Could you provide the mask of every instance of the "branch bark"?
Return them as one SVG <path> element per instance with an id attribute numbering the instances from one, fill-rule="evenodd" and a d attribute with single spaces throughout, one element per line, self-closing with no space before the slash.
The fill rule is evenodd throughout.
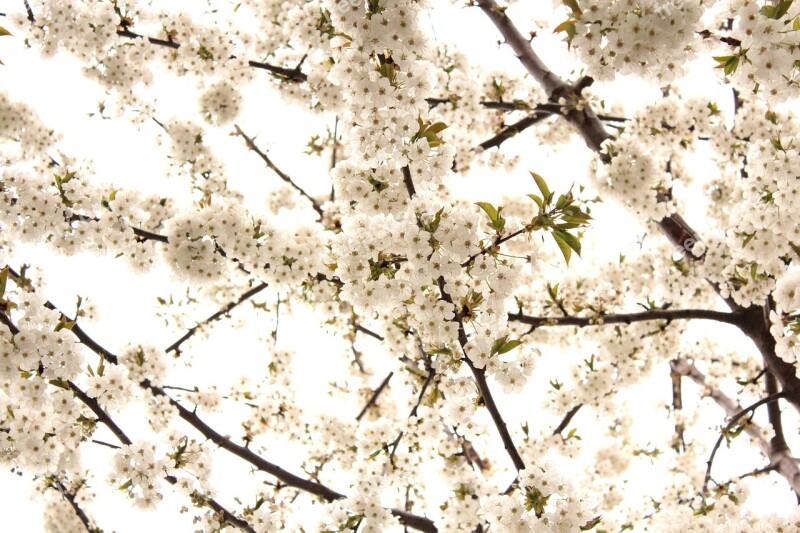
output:
<path id="1" fill-rule="evenodd" d="M 562 316 L 544 317 L 532 316 L 520 313 L 509 313 L 508 320 L 531 325 L 534 329 L 543 326 L 575 326 L 579 327 L 598 326 L 623 323 L 630 324 L 637 322 L 657 320 L 682 320 L 697 319 L 712 320 L 739 326 L 742 319 L 745 315 L 741 312 L 723 312 L 700 309 L 666 309 L 622 314 L 606 314 L 595 317 Z"/>
<path id="2" fill-rule="evenodd" d="M 786 479 L 795 494 L 800 495 L 800 471 L 797 460 L 789 453 L 788 449 L 780 450 L 774 450 L 770 443 L 763 439 L 760 428 L 753 423 L 746 425 L 745 430 L 759 446 L 764 455 L 775 469 L 779 473 Z M 672 369 L 681 375 L 688 377 L 702 388 L 706 390 L 706 380 L 704 375 L 688 360 L 682 358 L 671 362 Z M 708 394 L 725 412 L 728 416 L 733 417 L 742 410 L 738 403 L 718 389 L 712 389 Z"/>
<path id="3" fill-rule="evenodd" d="M 560 97 L 580 97 L 580 90 L 592 80 L 585 78 L 572 85 L 562 80 L 551 71 L 532 49 L 530 43 L 515 26 L 495 0 L 475 0 L 475 5 L 481 8 L 503 36 L 529 74 L 539 81 L 551 101 L 555 102 Z M 766 366 L 779 381 L 788 401 L 800 412 L 800 380 L 795 373 L 794 366 L 783 361 L 775 355 L 775 342 L 770 332 L 769 311 L 770 306 L 768 301 L 765 305 L 751 306 L 746 310 L 751 317 L 739 327 L 755 344 L 761 353 Z M 599 154 L 604 162 L 609 162 L 609 156 L 601 152 L 603 142 L 611 137 L 591 107 L 588 103 L 581 110 L 573 109 L 563 116 L 573 125 L 590 148 Z M 659 221 L 659 227 L 672 243 L 689 251 L 694 243 L 701 242 L 695 230 L 678 214 L 672 214 Z M 739 311 L 743 309 L 729 296 L 725 301 L 732 311 Z M 719 286 L 710 282 L 719 295 Z"/>

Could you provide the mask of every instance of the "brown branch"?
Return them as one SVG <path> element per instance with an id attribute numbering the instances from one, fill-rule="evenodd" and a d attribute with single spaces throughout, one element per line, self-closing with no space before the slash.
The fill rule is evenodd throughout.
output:
<path id="1" fill-rule="evenodd" d="M 170 345 L 164 352 L 167 353 L 174 351 L 180 355 L 180 346 L 190 338 L 202 327 L 219 319 L 241 304 L 267 288 L 268 284 L 262 282 L 252 288 L 244 293 L 237 299 L 228 303 L 222 308 L 194 326 L 188 329 L 184 335 Z"/>
<path id="2" fill-rule="evenodd" d="M 505 449 L 517 470 L 525 470 L 525 464 L 514 444 L 505 422 L 495 402 L 487 381 L 484 369 L 477 369 L 466 354 L 464 347 L 468 342 L 460 312 L 457 312 L 453 320 L 458 322 L 458 338 L 463 354 L 463 359 L 470 369 L 484 403 L 499 433 Z M 437 280 L 442 299 L 448 303 L 454 305 L 452 298 L 444 289 L 444 279 L 441 275 Z"/>
<path id="3" fill-rule="evenodd" d="M 500 245 L 518 236 L 531 231 L 530 227 L 526 226 L 518 230 L 507 235 L 497 238 L 490 244 L 482 248 L 482 249 L 471 256 L 459 266 L 463 268 L 468 267 L 478 257 L 497 248 Z"/>
<path id="4" fill-rule="evenodd" d="M 403 181 L 407 190 L 409 198 L 413 198 L 416 194 L 416 193 L 409 166 L 405 164 L 402 168 Z"/>
<path id="5" fill-rule="evenodd" d="M 670 367 L 670 375 L 672 386 L 672 398 L 673 412 L 676 414 L 683 409 L 682 384 L 682 377 L 683 376 Z M 679 453 L 685 450 L 686 445 L 684 436 L 685 428 L 683 423 L 676 422 L 675 427 L 675 441 L 672 448 Z"/>
<path id="6" fill-rule="evenodd" d="M 272 171 L 276 173 L 283 181 L 287 183 L 296 190 L 304 197 L 309 200 L 313 208 L 317 213 L 320 221 L 324 214 L 319 203 L 302 188 L 295 183 L 293 179 L 278 168 L 265 153 L 255 144 L 254 139 L 245 134 L 238 125 L 234 125 L 236 134 L 244 138 L 248 148 L 256 153 Z"/>
<path id="7" fill-rule="evenodd" d="M 770 465 L 774 466 L 776 471 L 784 477 L 796 494 L 800 496 L 800 470 L 796 459 L 789 454 L 787 450 L 779 451 L 773 450 L 771 445 L 763 439 L 761 430 L 756 424 L 751 422 L 745 426 L 745 430 L 759 446 L 764 456 L 768 458 Z M 691 363 L 685 359 L 681 358 L 671 362 L 671 368 L 678 373 L 689 378 L 705 390 L 706 386 L 705 376 Z M 731 418 L 742 411 L 737 402 L 726 395 L 718 389 L 712 389 L 708 394 Z"/>
<path id="8" fill-rule="evenodd" d="M 504 142 L 520 133 L 526 129 L 538 123 L 552 115 L 551 113 L 534 113 L 512 124 L 506 126 L 497 134 L 491 138 L 479 144 L 478 147 L 482 150 L 487 150 L 494 147 L 498 147 Z"/>
<path id="9" fill-rule="evenodd" d="M 35 18 L 32 10 L 28 0 L 23 0 L 27 16 L 28 21 L 32 24 L 35 23 Z"/>
<path id="10" fill-rule="evenodd" d="M 250 60 L 247 62 L 250 67 L 268 71 L 287 81 L 302 83 L 307 81 L 307 75 L 300 71 L 300 67 L 305 59 L 305 55 L 295 68 L 288 68 L 272 65 L 268 63 Z M 180 48 L 181 44 L 169 39 L 162 39 L 140 35 L 124 27 L 116 32 L 118 36 L 131 39 L 144 38 L 151 44 L 176 50 Z M 233 55 L 231 59 L 236 58 Z"/>
<path id="11" fill-rule="evenodd" d="M 91 521 L 88 516 L 75 499 L 75 495 L 69 492 L 60 480 L 54 478 L 50 482 L 50 486 L 59 492 L 62 496 L 70 505 L 77 516 L 87 531 L 91 533 L 102 530 L 93 526 Z"/>
<path id="12" fill-rule="evenodd" d="M 165 397 L 171 405 L 177 409 L 180 417 L 191 425 L 207 438 L 222 448 L 243 459 L 257 468 L 272 475 L 285 484 L 321 497 L 328 501 L 344 498 L 345 496 L 319 483 L 301 478 L 264 459 L 247 448 L 237 445 L 211 428 L 194 413 L 189 411 L 148 380 L 144 380 L 138 385 L 156 395 Z M 110 363 L 117 364 L 119 358 L 89 337 L 76 322 L 70 330 L 78 339 L 83 344 Z M 409 526 L 427 533 L 434 533 L 438 531 L 433 521 L 426 517 L 419 516 L 397 509 L 390 509 L 392 513 Z M 81 391 L 79 397 L 115 434 L 124 444 L 130 444 L 130 440 L 103 410 L 96 401 L 88 397 Z M 4 313 L 0 311 L 0 319 L 5 318 L 12 328 L 17 329 Z M 48 301 L 46 305 L 49 309 L 59 310 Z M 18 279 L 18 275 L 9 268 L 10 274 Z M 230 515 L 232 520 L 238 520 L 235 516 Z M 73 392 L 81 390 L 74 386 Z M 208 498 L 209 503 L 214 501 Z"/>
<path id="13" fill-rule="evenodd" d="M 133 233 L 142 240 L 151 240 L 160 242 L 164 243 L 168 243 L 169 241 L 167 236 L 162 235 L 139 228 L 133 227 L 131 228 Z"/>
<path id="14" fill-rule="evenodd" d="M 475 0 L 475 5 L 479 6 L 501 33 L 530 75 L 539 81 L 551 101 L 561 97 L 576 99 L 580 97 L 580 89 L 589 82 L 588 77 L 572 86 L 551 72 L 531 47 L 529 40 L 525 38 L 494 0 Z M 770 324 L 768 319 L 770 304 L 754 306 L 746 308 L 753 317 L 739 327 L 757 346 L 767 367 L 779 381 L 788 401 L 800 412 L 800 378 L 796 375 L 794 365 L 785 362 L 775 355 L 775 341 L 770 332 Z M 588 102 L 581 110 L 573 109 L 564 115 L 565 119 L 573 125 L 590 148 L 599 154 L 604 162 L 610 162 L 610 156 L 602 151 L 602 143 L 611 137 Z M 659 227 L 672 243 L 688 251 L 700 240 L 693 228 L 678 214 L 672 214 L 659 221 Z M 733 311 L 743 309 L 729 296 L 725 301 Z M 719 295 L 720 291 L 718 284 L 709 282 Z"/>
<path id="15" fill-rule="evenodd" d="M 575 404 L 566 414 L 558 425 L 553 431 L 552 435 L 557 435 L 561 434 L 581 408 L 584 404 Z"/>
<path id="16" fill-rule="evenodd" d="M 666 309 L 622 314 L 606 314 L 595 317 L 587 317 L 565 316 L 543 317 L 531 316 L 520 313 L 508 313 L 508 320 L 531 325 L 533 329 L 544 326 L 575 326 L 579 327 L 598 326 L 623 323 L 630 324 L 637 322 L 657 320 L 687 320 L 694 319 L 713 320 L 739 326 L 744 315 L 740 312 L 724 312 L 700 309 Z"/>
<path id="17" fill-rule="evenodd" d="M 146 379 L 139 384 L 144 388 L 149 390 L 155 395 L 165 397 L 171 405 L 177 409 L 180 417 L 186 421 L 207 438 L 222 448 L 248 462 L 260 470 L 264 471 L 277 478 L 286 485 L 320 497 L 328 501 L 345 498 L 346 496 L 320 483 L 299 477 L 264 459 L 249 449 L 234 443 L 228 438 L 221 435 L 200 419 L 195 413 L 188 410 L 166 394 L 164 390 L 152 384 Z M 398 517 L 410 527 L 428 532 L 436 532 L 437 528 L 430 519 L 405 512 L 398 509 L 391 509 L 392 514 Z"/>
<path id="18" fill-rule="evenodd" d="M 393 375 L 393 372 L 390 372 L 373 392 L 365 405 L 359 413 L 356 418 L 357 422 L 361 419 L 370 407 L 374 405 L 378 397 L 386 387 L 390 380 Z"/>
<path id="19" fill-rule="evenodd" d="M 782 423 L 782 417 L 779 402 L 772 402 L 767 405 L 768 418 L 775 434 L 770 441 L 771 450 L 774 452 L 781 452 L 788 451 L 789 447 L 785 439 Z M 771 373 L 767 372 L 765 379 L 766 391 L 769 396 L 779 395 L 776 378 Z"/>
<path id="20" fill-rule="evenodd" d="M 764 398 L 760 399 L 732 416 L 730 422 L 721 430 L 720 435 L 712 449 L 709 459 L 707 462 L 707 467 L 701 492 L 704 498 L 707 494 L 707 488 L 708 484 L 711 479 L 711 471 L 715 456 L 723 440 L 728 438 L 728 432 L 736 425 L 738 421 L 746 415 L 751 413 L 760 406 L 768 403 L 775 402 L 783 396 L 783 393 L 777 393 Z M 744 424 L 749 425 L 751 421 L 749 421 Z"/>
<path id="21" fill-rule="evenodd" d="M 357 331 L 365 334 L 380 341 L 385 341 L 384 337 L 373 331 L 357 323 L 354 325 L 354 329 Z"/>

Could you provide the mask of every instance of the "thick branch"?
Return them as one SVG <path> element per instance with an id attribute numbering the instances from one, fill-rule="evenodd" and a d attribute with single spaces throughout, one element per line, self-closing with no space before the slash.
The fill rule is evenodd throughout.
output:
<path id="1" fill-rule="evenodd" d="M 580 90 L 586 83 L 579 82 L 573 86 L 560 79 L 546 66 L 532 49 L 529 40 L 524 37 L 494 0 L 475 0 L 475 5 L 479 6 L 494 24 L 514 51 L 521 63 L 532 76 L 539 81 L 550 99 L 571 96 L 576 98 L 580 96 Z M 800 380 L 797 376 L 793 365 L 787 363 L 776 356 L 774 348 L 775 342 L 769 330 L 769 305 L 750 306 L 747 311 L 754 315 L 748 324 L 739 326 L 756 345 L 761 353 L 767 367 L 779 381 L 783 390 L 787 391 L 787 399 L 800 411 Z M 564 116 L 577 130 L 591 149 L 600 154 L 604 162 L 609 162 L 609 156 L 601 152 L 603 142 L 611 137 L 587 102 L 581 110 L 576 109 L 572 110 Z M 697 234 L 680 215 L 674 214 L 659 220 L 659 226 L 672 243 L 688 251 L 700 240 Z M 742 308 L 729 297 L 724 300 L 734 312 Z M 715 291 L 719 294 L 719 286 L 710 282 Z"/>
<path id="2" fill-rule="evenodd" d="M 229 302 L 222 308 L 194 326 L 187 330 L 185 334 L 169 346 L 165 351 L 167 353 L 174 351 L 180 354 L 180 346 L 197 332 L 199 328 L 204 326 L 219 319 L 241 304 L 265 289 L 269 285 L 262 282 L 252 288 L 241 295 L 237 300 Z"/>
<path id="3" fill-rule="evenodd" d="M 534 329 L 543 326 L 575 326 L 579 327 L 598 326 L 623 323 L 630 324 L 637 322 L 657 320 L 681 320 L 696 319 L 713 320 L 738 326 L 743 316 L 741 312 L 723 312 L 700 309 L 667 309 L 621 314 L 606 314 L 595 317 L 562 316 L 544 317 L 531 316 L 520 313 L 509 313 L 508 320 L 531 325 Z"/>

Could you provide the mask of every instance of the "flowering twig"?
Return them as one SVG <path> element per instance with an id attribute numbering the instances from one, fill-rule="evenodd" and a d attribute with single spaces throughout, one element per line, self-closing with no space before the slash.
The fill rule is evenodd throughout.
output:
<path id="1" fill-rule="evenodd" d="M 784 396 L 782 391 L 759 400 L 735 414 L 731 418 L 729 423 L 722 429 L 718 438 L 713 447 L 709 458 L 701 492 L 704 499 L 707 494 L 708 483 L 711 479 L 711 470 L 715 456 L 723 440 L 728 438 L 730 430 L 736 426 L 739 420 L 746 415 L 751 413 L 760 406 L 769 403 L 776 401 Z M 749 425 L 750 421 L 744 424 Z"/>
<path id="2" fill-rule="evenodd" d="M 59 492 L 66 501 L 68 502 L 79 519 L 88 532 L 91 533 L 102 530 L 92 525 L 92 522 L 84 510 L 79 505 L 75 498 L 75 494 L 71 494 L 60 480 L 54 478 L 49 481 L 50 486 Z"/>
<path id="3" fill-rule="evenodd" d="M 299 70 L 305 58 L 305 55 L 295 68 L 280 67 L 263 62 L 248 60 L 248 65 L 251 67 L 268 71 L 287 81 L 302 83 L 307 81 L 307 76 Z M 151 37 L 146 37 L 129 30 L 126 26 L 116 32 L 118 36 L 131 39 L 144 38 L 151 44 L 176 50 L 180 48 L 181 44 L 169 39 L 162 39 Z"/>
<path id="4" fill-rule="evenodd" d="M 515 445 L 504 420 L 495 402 L 487 381 L 484 369 L 480 369 L 475 366 L 466 354 L 465 347 L 468 341 L 461 317 L 460 312 L 457 312 L 453 320 L 458 322 L 458 339 L 464 356 L 463 359 L 470 369 L 472 373 L 482 399 L 499 433 L 505 448 L 517 471 L 525 469 L 525 464 Z M 454 305 L 452 298 L 444 289 L 444 278 L 440 276 L 437 280 L 442 299 L 448 303 Z"/>
<path id="5" fill-rule="evenodd" d="M 190 411 L 169 396 L 164 390 L 145 379 L 138 385 L 156 395 L 164 397 L 178 412 L 181 418 L 218 446 L 243 459 L 260 470 L 267 472 L 277 478 L 286 485 L 294 487 L 329 501 L 345 498 L 344 495 L 322 484 L 299 477 L 268 461 L 249 449 L 234 443 L 228 438 L 217 432 L 197 416 L 195 412 Z M 100 356 L 108 363 L 118 364 L 118 357 L 96 342 L 75 323 L 70 329 L 79 341 Z M 409 527 L 428 533 L 436 533 L 437 529 L 432 520 L 394 508 L 390 511 Z M 83 393 L 89 407 L 104 422 L 109 421 L 119 432 L 118 438 L 124 439 L 120 441 L 128 445 L 130 441 L 108 415 L 104 413 L 98 403 Z M 7 316 L 0 311 L 0 321 L 6 323 Z M 57 308 L 48 302 L 49 308 L 57 311 Z M 109 426 L 116 435 L 116 430 Z"/>

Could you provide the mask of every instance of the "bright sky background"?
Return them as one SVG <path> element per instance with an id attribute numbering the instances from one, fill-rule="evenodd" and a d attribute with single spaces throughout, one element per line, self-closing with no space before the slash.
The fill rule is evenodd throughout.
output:
<path id="1" fill-rule="evenodd" d="M 77 60 L 61 55 L 43 62 L 15 37 L 0 39 L 0 81 L 12 100 L 23 100 L 37 110 L 46 124 L 65 135 L 61 150 L 76 158 L 92 158 L 98 177 L 171 196 L 184 194 L 183 181 L 164 179 L 166 147 L 155 142 L 164 132 L 150 120 L 139 130 L 116 121 L 88 117 L 104 97 L 101 88 L 80 76 Z M 77 293 L 88 298 L 99 308 L 99 320 L 86 328 L 102 344 L 116 351 L 127 341 L 147 341 L 165 347 L 182 334 L 156 314 L 156 297 L 179 292 L 161 271 L 142 277 L 132 275 L 119 260 L 86 255 L 69 258 L 53 257 L 40 248 L 20 247 L 17 258 L 39 266 L 49 283 L 40 292 L 64 309 L 72 310 Z M 274 157 L 275 163 L 314 194 L 325 195 L 329 189 L 327 160 L 301 155 L 311 135 L 333 127 L 333 119 L 324 124 L 301 109 L 287 107 L 265 83 L 244 87 L 245 110 L 237 123 Z M 226 322 L 218 325 L 208 343 L 190 345 L 196 366 L 185 378 L 166 381 L 171 384 L 187 386 L 231 382 L 248 368 L 259 369 L 258 355 L 271 346 L 251 339 L 246 343 Z M 298 312 L 293 322 L 282 316 L 279 341 L 302 335 L 307 350 L 300 351 L 295 362 L 304 380 L 298 387 L 299 402 L 319 407 L 321 390 L 335 377 L 345 378 L 346 371 L 330 353 L 346 351 L 344 342 L 320 333 L 316 317 Z M 497 34 L 478 9 L 461 10 L 448 8 L 430 12 L 430 23 L 438 41 L 455 41 L 468 58 L 520 76 L 521 68 L 509 49 L 496 49 Z M 579 140 L 569 150 L 531 149 L 529 136 L 521 135 L 503 148 L 531 153 L 502 192 L 512 194 L 530 192 L 532 183 L 518 179 L 526 170 L 534 170 L 564 187 L 584 176 L 590 153 Z M 186 531 L 186 520 L 175 512 L 187 501 L 167 496 L 159 512 L 142 514 L 123 504 L 121 494 L 99 492 L 90 512 L 100 526 L 120 532 L 132 532 L 154 527 L 161 531 Z M 229 165 L 231 184 L 249 190 L 248 205 L 259 205 L 279 182 L 239 140 L 227 135 L 232 128 L 208 132 L 205 139 Z M 613 206 L 598 206 L 593 227 L 584 245 L 584 255 L 615 257 L 634 247 L 641 232 L 630 231 L 637 223 Z M 30 479 L 0 471 L 0 487 L 9 531 L 40 531 L 40 506 L 29 502 Z M 159 120 L 195 116 L 194 84 L 178 80 L 162 81 L 158 75 Z M 650 419 L 657 401 L 670 401 L 669 377 L 663 374 L 656 382 L 643 384 L 622 395 L 631 400 L 628 406 L 637 422 Z M 545 32 L 535 42 L 538 50 L 558 73 L 567 77 L 574 62 L 559 44 L 560 38 Z M 498 179 L 486 179 L 492 171 L 478 168 L 463 181 L 463 193 L 479 201 L 498 197 Z M 632 107 L 657 96 L 657 91 L 633 80 L 623 80 L 614 86 L 618 100 Z M 755 508 L 789 509 L 793 499 L 780 480 L 777 491 L 767 490 L 749 502 Z M 744 440 L 731 450 L 723 448 L 715 461 L 715 474 L 733 466 L 733 472 L 745 472 L 742 465 L 758 455 L 734 453 Z M 148 431 L 141 412 L 126 412 L 116 418 L 130 436 L 145 437 Z M 218 453 L 214 477 L 223 481 L 226 470 L 247 471 L 243 462 Z M 102 472 L 111 450 L 86 446 L 85 464 Z M 513 407 L 525 402 L 502 398 L 501 409 L 511 420 L 531 415 Z M 701 322 L 697 332 L 719 331 L 733 347 L 742 343 L 742 337 Z M 716 83 L 702 84 L 697 80 L 686 88 L 702 87 L 705 95 L 715 91 L 722 107 L 730 105 Z M 699 408 L 696 388 L 686 383 L 684 395 L 685 409 Z M 214 305 L 193 309 L 187 319 L 188 327 L 217 309 Z M 291 450 L 283 445 L 272 459 L 283 465 L 292 465 Z M 704 198 L 687 196 L 684 213 L 701 208 Z M 724 417 L 718 408 L 703 401 L 702 408 L 721 422 Z M 271 317 L 263 316 L 265 336 L 275 327 Z M 23 2 L 3 2 L 2 10 L 20 9 Z M 377 369 L 373 378 L 376 386 L 386 373 Z M 362 405 L 355 397 L 350 409 L 356 414 Z M 220 416 L 204 416 L 224 427 Z M 756 480 L 760 487 L 774 485 L 770 480 Z M 716 434 L 709 431 L 709 449 Z M 797 448 L 795 435 L 786 435 Z M 797 427 L 787 419 L 787 428 Z"/>

